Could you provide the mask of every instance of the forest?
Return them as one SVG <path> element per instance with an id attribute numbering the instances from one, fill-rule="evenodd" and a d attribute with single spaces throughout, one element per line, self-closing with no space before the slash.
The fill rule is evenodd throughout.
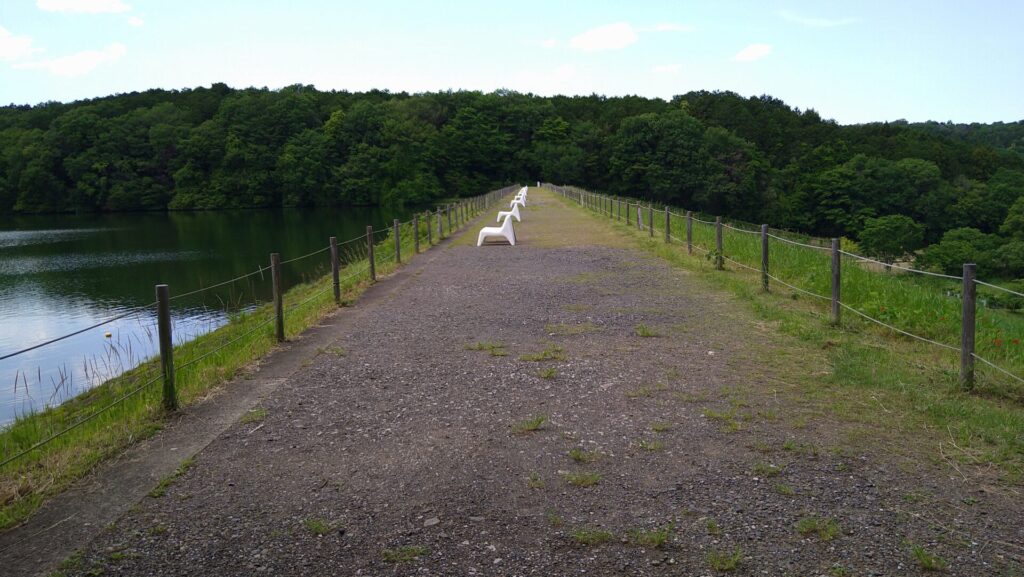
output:
<path id="1" fill-rule="evenodd" d="M 187 90 L 152 90 L 74 102 L 0 107 L 0 214 L 60 212 L 175 210 L 406 203 L 414 205 L 475 194 L 516 182 L 546 181 L 573 184 L 596 191 L 636 197 L 734 219 L 826 237 L 844 237 L 857 241 L 863 250 L 890 263 L 916 254 L 915 266 L 956 274 L 965 261 L 977 261 L 980 275 L 1007 280 L 1024 276 L 1024 122 L 995 124 L 909 123 L 903 121 L 842 126 L 810 109 L 800 111 L 771 96 L 745 97 L 729 92 L 692 92 L 667 100 L 631 96 L 539 96 L 511 91 L 421 93 L 323 91 L 299 84 L 280 89 L 238 89 L 218 84 Z"/>

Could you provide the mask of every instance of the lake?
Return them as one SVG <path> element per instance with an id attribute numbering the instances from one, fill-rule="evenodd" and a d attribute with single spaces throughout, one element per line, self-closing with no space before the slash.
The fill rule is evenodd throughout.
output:
<path id="1" fill-rule="evenodd" d="M 16 416 L 59 403 L 158 354 L 154 303 L 154 285 L 168 283 L 172 297 L 257 271 L 268 265 L 270 252 L 279 252 L 283 261 L 327 247 L 329 236 L 337 236 L 340 242 L 363 235 L 368 224 L 377 229 L 397 218 L 404 221 L 411 217 L 412 209 L 354 208 L 302 209 L 0 217 L 0 357 L 126 313 L 126 318 L 34 350 L 0 361 L 0 427 Z M 178 343 L 219 327 L 227 321 L 228 314 L 270 300 L 270 274 L 267 270 L 226 286 L 172 301 L 172 326 Z M 285 288 L 329 272 L 329 251 L 281 266 Z"/>

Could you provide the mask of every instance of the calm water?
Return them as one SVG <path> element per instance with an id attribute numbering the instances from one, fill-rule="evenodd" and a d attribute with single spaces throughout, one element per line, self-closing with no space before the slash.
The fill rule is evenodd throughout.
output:
<path id="1" fill-rule="evenodd" d="M 262 210 L 192 213 L 142 213 L 103 215 L 51 215 L 0 219 L 0 356 L 77 330 L 142 307 L 129 317 L 0 362 L 0 426 L 17 416 L 62 401 L 157 354 L 154 302 L 154 284 L 167 283 L 173 296 L 249 273 L 268 265 L 270 252 L 280 252 L 283 261 L 326 247 L 332 234 L 342 241 L 364 234 L 367 223 L 379 228 L 395 217 L 405 221 L 412 211 L 369 208 Z M 222 288 L 173 301 L 172 316 L 176 343 L 226 323 L 227 313 L 270 299 L 270 271 Z M 329 271 L 327 252 L 282 266 L 285 288 Z"/>

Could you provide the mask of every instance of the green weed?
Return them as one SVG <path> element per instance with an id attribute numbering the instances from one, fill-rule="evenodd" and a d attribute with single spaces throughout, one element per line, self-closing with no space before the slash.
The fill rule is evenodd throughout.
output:
<path id="1" fill-rule="evenodd" d="M 674 524 L 670 524 L 662 529 L 645 530 L 639 529 L 630 532 L 630 541 L 637 545 L 653 548 L 659 548 L 667 542 L 674 528 Z"/>
<path id="2" fill-rule="evenodd" d="M 796 531 L 802 535 L 807 536 L 815 534 L 823 541 L 831 541 L 838 534 L 840 529 L 837 521 L 831 518 L 822 519 L 814 516 L 800 518 L 796 524 Z"/>
<path id="3" fill-rule="evenodd" d="M 920 545 L 912 544 L 911 551 L 915 559 L 922 570 L 929 571 L 939 571 L 943 570 L 948 566 L 948 562 L 942 558 L 927 551 Z"/>
<path id="4" fill-rule="evenodd" d="M 773 490 L 777 493 L 784 496 L 792 496 L 796 494 L 795 490 L 791 486 L 784 484 L 779 483 L 773 486 Z"/>
<path id="5" fill-rule="evenodd" d="M 742 550 L 738 547 L 731 552 L 718 550 L 713 550 L 709 551 L 706 557 L 709 566 L 713 569 L 724 572 L 733 571 L 739 567 L 742 559 Z"/>
<path id="6" fill-rule="evenodd" d="M 498 357 L 507 356 L 507 351 L 505 351 L 505 345 L 499 342 L 478 342 L 464 345 L 464 350 L 477 351 L 487 351 L 491 356 Z"/>
<path id="7" fill-rule="evenodd" d="M 590 472 L 578 471 L 564 474 L 564 479 L 568 484 L 579 487 L 590 487 L 598 484 L 601 479 L 602 475 L 595 472 Z"/>
<path id="8" fill-rule="evenodd" d="M 757 476 L 767 478 L 776 476 L 780 474 L 782 470 L 781 468 L 773 464 L 758 462 L 752 466 L 752 473 Z"/>
<path id="9" fill-rule="evenodd" d="M 317 518 L 311 518 L 303 520 L 303 526 L 311 533 L 320 536 L 327 534 L 332 530 L 331 524 L 324 520 Z"/>
<path id="10" fill-rule="evenodd" d="M 593 332 L 598 330 L 597 326 L 590 322 L 578 324 L 566 324 L 562 323 L 550 324 L 545 325 L 545 331 L 550 335 L 561 335 L 566 336 L 583 334 Z"/>
<path id="11" fill-rule="evenodd" d="M 384 561 L 394 563 L 400 563 L 409 562 L 423 556 L 430 555 L 430 549 L 420 546 L 404 546 L 393 549 L 384 549 L 382 552 L 382 557 Z"/>
<path id="12" fill-rule="evenodd" d="M 545 485 L 543 478 L 536 472 L 531 472 L 527 479 L 527 485 L 532 489 L 539 489 L 544 487 Z"/>
<path id="13" fill-rule="evenodd" d="M 511 430 L 513 434 L 523 434 L 540 430 L 547 420 L 547 415 L 537 415 L 518 422 L 511 426 Z"/>
<path id="14" fill-rule="evenodd" d="M 590 546 L 598 545 L 612 540 L 614 536 L 611 532 L 584 528 L 576 528 L 571 533 L 572 538 L 579 544 Z"/>
<path id="15" fill-rule="evenodd" d="M 600 453 L 596 451 L 588 451 L 582 448 L 573 448 L 567 454 L 575 461 L 579 463 L 590 463 L 594 462 L 600 458 Z"/>
<path id="16" fill-rule="evenodd" d="M 720 535 L 722 532 L 722 530 L 718 523 L 713 519 L 707 519 L 705 523 L 706 530 L 709 535 Z"/>
<path id="17" fill-rule="evenodd" d="M 662 336 L 658 332 L 644 324 L 637 324 L 634 329 L 634 334 L 639 337 L 643 337 L 648 338 L 653 337 L 657 337 Z"/>
<path id="18" fill-rule="evenodd" d="M 174 472 L 160 480 L 156 487 L 149 492 L 148 496 L 152 498 L 159 498 L 164 496 L 167 490 L 176 480 L 193 466 L 195 461 L 193 456 L 181 462 Z"/>
<path id="19" fill-rule="evenodd" d="M 556 345 L 553 345 L 537 353 L 522 354 L 519 359 L 523 361 L 538 362 L 552 360 L 564 360 L 566 357 L 562 348 Z"/>
<path id="20" fill-rule="evenodd" d="M 267 410 L 264 408 L 254 408 L 256 409 L 251 409 L 244 414 L 238 421 L 242 424 L 249 424 L 261 422 L 267 417 Z"/>

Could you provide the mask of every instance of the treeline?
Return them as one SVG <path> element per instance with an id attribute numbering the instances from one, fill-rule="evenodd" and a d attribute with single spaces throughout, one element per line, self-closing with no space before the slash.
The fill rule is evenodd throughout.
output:
<path id="1" fill-rule="evenodd" d="M 652 200 L 823 236 L 844 236 L 863 241 L 874 254 L 895 260 L 928 244 L 938 244 L 922 262 L 936 268 L 950 267 L 961 252 L 978 250 L 991 257 L 982 267 L 1002 276 L 1024 276 L 1024 223 L 1024 203 L 1017 202 L 1024 188 L 1021 125 L 968 125 L 885 123 L 843 126 L 766 96 L 746 98 L 727 92 L 693 92 L 668 101 L 638 97 L 566 96 L 542 97 L 511 92 L 368 93 L 324 92 L 299 84 L 276 91 L 215 86 L 179 91 L 152 90 L 85 101 L 0 108 L 0 212 L 97 211 L 422 203 L 440 198 L 469 195 L 515 182 L 551 181 Z M 1019 242 L 1017 264 L 1005 267 L 1004 249 Z M 891 246 L 874 246 L 873 236 Z"/>

